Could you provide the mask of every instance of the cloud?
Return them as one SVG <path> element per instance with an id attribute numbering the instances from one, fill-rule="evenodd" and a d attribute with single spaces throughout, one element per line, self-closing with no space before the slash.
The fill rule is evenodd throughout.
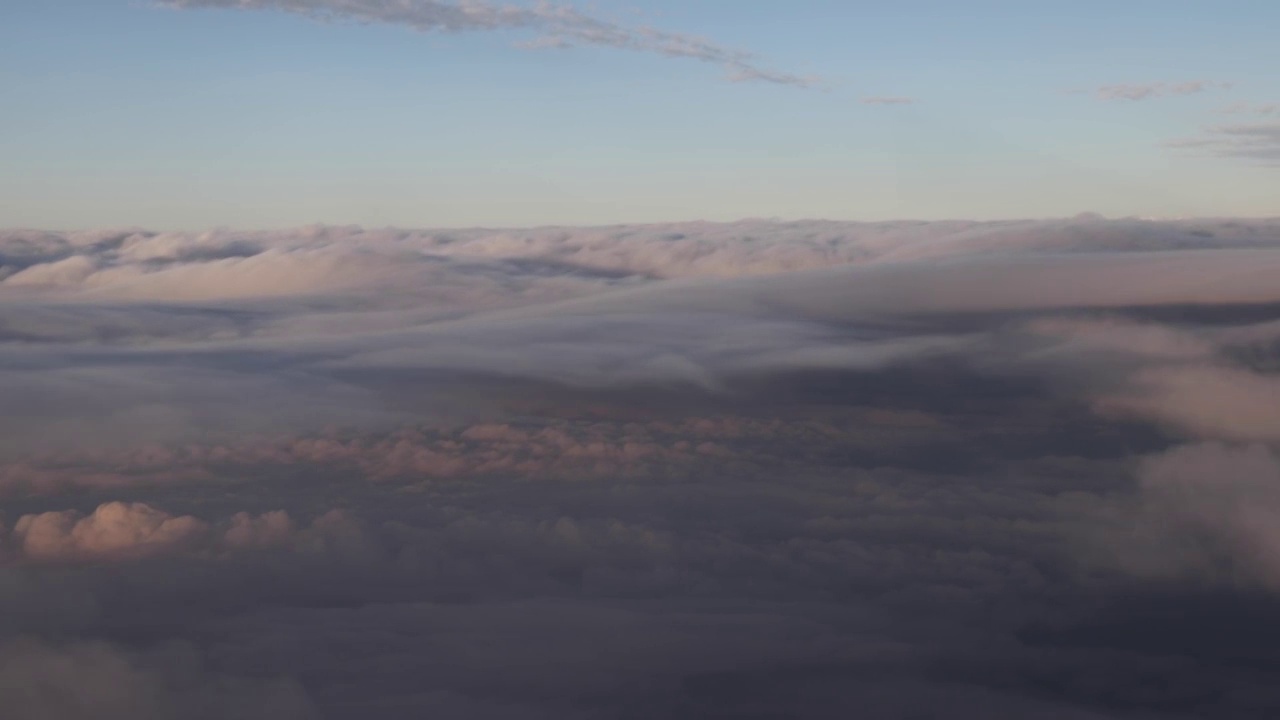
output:
<path id="1" fill-rule="evenodd" d="M 262 553 L 272 551 L 326 556 L 359 553 L 366 543 L 361 525 L 342 510 L 331 509 L 315 517 L 309 524 L 299 524 L 284 509 L 254 513 L 239 511 L 224 520 L 208 521 L 188 515 L 176 515 L 140 502 L 105 501 L 87 515 L 71 510 L 24 514 L 16 520 L 9 538 L 10 559 L 35 564 L 134 563 L 154 558 L 175 557 L 199 558 L 224 557 L 240 553 Z M 249 458 L 242 458 L 241 466 L 250 465 Z"/>
<path id="2" fill-rule="evenodd" d="M 1242 369 L 1205 364 L 1199 365 L 1145 370 L 1137 376 L 1131 389 L 1099 401 L 1102 411 L 1137 413 L 1183 427 L 1199 435 L 1239 440 L 1280 441 L 1280 411 L 1276 410 L 1280 397 L 1280 380 L 1274 376 L 1261 376 Z"/>
<path id="3" fill-rule="evenodd" d="M 1246 102 L 1237 102 L 1223 108 L 1221 112 L 1224 114 L 1235 115 L 1245 114 L 1246 115 L 1261 115 L 1266 116 L 1280 113 L 1280 104 L 1261 104 Z"/>
<path id="4" fill-rule="evenodd" d="M 22 516 L 16 521 L 13 531 L 14 540 L 25 557 L 41 561 L 64 561 L 125 558 L 163 552 L 192 541 L 207 530 L 204 523 L 190 516 L 174 517 L 141 503 L 130 504 L 114 502 L 101 505 L 89 516 L 81 516 L 73 511 L 51 512 Z"/>
<path id="5" fill-rule="evenodd" d="M 1165 145 L 1175 151 L 1249 161 L 1268 166 L 1280 164 L 1280 123 L 1256 123 L 1212 126 L 1205 128 L 1200 136 L 1172 140 Z"/>
<path id="6" fill-rule="evenodd" d="M 860 99 L 861 104 L 874 105 L 910 105 L 916 103 L 913 98 L 898 96 L 871 96 Z"/>
<path id="7" fill-rule="evenodd" d="M 1143 459 L 1138 470 L 1141 491 L 1134 506 L 1121 506 L 1116 519 L 1121 525 L 1126 539 L 1113 544 L 1114 560 L 1127 570 L 1143 576 L 1165 578 L 1191 577 L 1234 587 L 1280 589 L 1280 535 L 1275 529 L 1280 518 L 1280 459 L 1267 445 L 1211 443 L 1186 444 Z"/>
<path id="8" fill-rule="evenodd" d="M 1154 311 L 1167 305 L 1250 306 L 1276 302 L 1274 225 L 1264 221 L 1154 222 L 1061 220 L 1000 223 L 737 223 L 514 231 L 415 231 L 330 228 L 168 237 L 132 231 L 104 244 L 99 236 L 66 235 L 59 259 L 25 266 L 23 274 L 79 258 L 93 273 L 55 285 L 0 282 L 0 362 L 0 392 L 10 405 L 31 409 L 0 420 L 8 453 L 191 440 L 240 443 L 245 436 L 311 433 L 328 426 L 397 427 L 428 416 L 450 424 L 480 417 L 512 401 L 504 382 L 548 392 L 625 392 L 645 386 L 682 387 L 723 396 L 748 378 L 809 371 L 876 372 L 938 358 L 994 357 L 1006 314 Z M 8 465 L 8 487 L 90 487 L 130 481 L 118 471 L 77 469 L 70 475 L 45 462 L 38 472 L 19 462 Z"/>
<path id="9" fill-rule="evenodd" d="M 0 699 L 7 717 L 18 720 L 86 720 L 102 718 L 144 718 L 156 720 L 242 718 L 249 720 L 301 720 L 317 717 L 314 707 L 294 681 L 222 676 L 207 669 L 189 646 L 177 646 L 141 654 L 104 642 L 49 643 L 26 639 L 0 643 Z"/>
<path id="10" fill-rule="evenodd" d="M 74 233 L 0 231 L 0 496 L 0 703 L 16 718 L 83 717 L 97 707 L 128 717 L 393 717 L 560 718 L 728 716 L 1034 718 L 1268 718 L 1280 711 L 1266 663 L 1280 640 L 1274 543 L 1280 331 L 1280 222 L 1221 218 L 1171 222 L 1085 218 L 995 222 L 758 222 L 490 230 L 328 228 L 165 234 L 136 229 Z"/>
<path id="11" fill-rule="evenodd" d="M 605 47 L 700 61 L 723 67 L 732 82 L 756 81 L 800 87 L 814 87 L 818 80 L 763 68 L 750 53 L 727 48 L 702 38 L 643 26 L 630 28 L 583 12 L 570 5 L 541 2 L 530 6 L 497 4 L 478 0 L 454 3 L 437 0 L 391 3 L 366 0 L 157 0 L 161 6 L 178 9 L 207 8 L 280 11 L 318 19 L 401 25 L 422 32 L 487 32 L 505 30 L 532 31 L 538 36 L 522 46 L 536 48 Z"/>
<path id="12" fill-rule="evenodd" d="M 1117 84 L 1099 87 L 1095 92 L 1097 98 L 1110 101 L 1119 100 L 1136 101 L 1163 97 L 1192 95 L 1214 90 L 1230 90 L 1234 83 L 1226 82 L 1194 81 L 1184 81 L 1179 83 Z"/>

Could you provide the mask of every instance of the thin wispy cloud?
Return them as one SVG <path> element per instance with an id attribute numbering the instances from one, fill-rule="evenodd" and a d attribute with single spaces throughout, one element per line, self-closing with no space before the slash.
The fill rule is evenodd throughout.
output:
<path id="1" fill-rule="evenodd" d="M 721 66 L 731 82 L 761 82 L 805 88 L 817 85 L 818 79 L 771 69 L 760 65 L 752 53 L 724 46 L 700 37 L 643 26 L 623 25 L 588 14 L 570 5 L 540 2 L 529 7 L 472 0 L 457 3 L 432 0 L 388 2 L 384 0 L 157 0 L 160 6 L 177 9 L 212 8 L 285 12 L 323 21 L 341 21 L 398 25 L 426 33 L 492 32 L 505 30 L 528 31 L 537 35 L 531 40 L 520 43 L 520 47 L 535 49 L 546 48 L 603 47 L 694 60 Z"/>
<path id="2" fill-rule="evenodd" d="M 1175 150 L 1220 157 L 1245 160 L 1269 165 L 1280 166 L 1280 124 L 1275 122 L 1209 126 L 1204 129 L 1202 135 L 1172 140 L 1165 145 Z"/>
<path id="3" fill-rule="evenodd" d="M 1246 102 L 1238 102 L 1227 106 L 1221 110 L 1221 113 L 1227 115 L 1247 115 L 1268 116 L 1280 114 L 1280 103 L 1274 103 L 1262 104 Z"/>
<path id="4" fill-rule="evenodd" d="M 1094 92 L 1096 98 L 1107 101 L 1137 101 L 1164 97 L 1192 95 L 1214 90 L 1230 90 L 1234 83 L 1195 80 L 1173 83 L 1162 82 L 1141 84 L 1117 84 L 1107 85 L 1097 88 Z"/>
<path id="5" fill-rule="evenodd" d="M 887 106 L 904 105 L 910 105 L 916 103 L 913 98 L 901 96 L 873 96 L 861 98 L 860 103 L 868 105 L 883 105 Z"/>

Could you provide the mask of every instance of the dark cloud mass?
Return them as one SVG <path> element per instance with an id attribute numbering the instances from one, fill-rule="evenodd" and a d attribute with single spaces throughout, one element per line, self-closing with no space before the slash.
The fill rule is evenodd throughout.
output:
<path id="1" fill-rule="evenodd" d="M 0 715 L 15 720 L 220 718 L 828 718 L 1263 719 L 1280 715 L 1280 394 L 1280 221 L 1216 219 L 1162 222 L 1084 216 L 1065 221 L 836 223 L 763 221 L 523 230 L 416 230 L 315 227 L 272 232 L 0 231 Z"/>

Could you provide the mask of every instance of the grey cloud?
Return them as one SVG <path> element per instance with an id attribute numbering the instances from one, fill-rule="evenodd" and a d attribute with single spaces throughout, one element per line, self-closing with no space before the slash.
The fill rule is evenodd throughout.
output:
<path id="1" fill-rule="evenodd" d="M 1280 379 L 1217 363 L 1145 370 L 1136 376 L 1132 388 L 1100 399 L 1097 406 L 1103 411 L 1126 412 L 1157 418 L 1188 429 L 1197 435 L 1238 440 L 1280 440 L 1280 414 L 1275 409 L 1280 397 Z"/>
<path id="2" fill-rule="evenodd" d="M 1256 692 L 1261 681 L 1215 676 L 1215 665 L 1172 664 L 1156 651 L 1069 652 L 1053 642 L 1024 643 L 1017 635 L 1029 621 L 1060 622 L 1061 607 L 1088 608 L 1087 596 L 1125 594 L 1113 578 L 1094 579 L 1084 588 L 1057 547 L 1057 536 L 1071 520 L 1071 494 L 1117 482 L 1124 474 L 1111 462 L 1039 462 L 989 471 L 979 483 L 954 474 L 862 467 L 838 459 L 842 445 L 790 421 L 752 429 L 746 421 L 674 430 L 727 442 L 742 433 L 744 449 L 771 442 L 784 465 L 716 463 L 675 483 L 656 473 L 538 480 L 511 471 L 435 484 L 361 483 L 357 473 L 327 480 L 315 469 L 296 487 L 281 473 L 246 486 L 170 492 L 173 516 L 220 503 L 353 503 L 373 518 L 364 549 L 352 554 L 283 541 L 302 524 L 256 507 L 227 521 L 201 515 L 237 549 L 234 553 L 138 557 L 129 562 L 48 573 L 25 567 L 29 601 L 53 595 L 91 598 L 99 611 L 86 619 L 72 609 L 55 627 L 99 640 L 133 667 L 154 668 L 149 654 L 157 638 L 197 649 L 204 678 L 294 677 L 314 703 L 329 717 L 414 717 L 426 706 L 494 718 L 655 716 L 690 717 L 756 708 L 819 717 L 846 715 L 860 706 L 885 719 L 955 707 L 959 717 L 1122 717 L 1125 700 L 1187 710 L 1215 694 Z M 633 423 L 583 423 L 598 435 L 580 443 L 621 442 L 641 432 Z M 518 427 L 467 430 L 467 441 L 525 446 Z M 18 593 L 7 592 L 4 618 L 23 617 Z M 1197 670 L 1203 692 L 1185 696 L 1181 680 Z M 1037 690 L 1037 676 L 1072 679 L 1051 691 Z M 1156 678 L 1171 689 L 1146 696 L 1142 678 Z M 91 685 L 92 668 L 74 664 L 67 674 Z M 262 690 L 253 690 L 251 711 L 267 712 Z M 154 690 L 128 692 L 127 702 L 147 702 Z M 826 446 L 829 460 L 816 462 L 807 449 Z M 1230 700 L 1209 706 L 1233 718 Z M 167 702 L 203 702 L 185 694 Z"/>
<path id="3" fill-rule="evenodd" d="M 1117 526 L 1108 537 L 1111 547 L 1110 560 L 1141 576 L 1160 578 L 1189 577 L 1233 587 L 1277 589 L 1280 585 L 1280 537 L 1274 530 L 1280 507 L 1280 460 L 1269 446 L 1258 444 L 1228 444 L 1218 442 L 1183 445 L 1143 459 L 1138 469 L 1140 495 L 1112 509 Z M 1119 542 L 1119 533 L 1124 533 L 1127 539 Z"/>
<path id="4" fill-rule="evenodd" d="M 529 6 L 503 5 L 477 0 L 456 3 L 437 0 L 391 3 L 368 0 L 157 0 L 161 6 L 180 9 L 195 8 L 218 8 L 248 10 L 275 10 L 319 19 L 402 25 L 421 32 L 478 32 L 504 30 L 524 30 L 538 33 L 538 37 L 522 45 L 534 48 L 588 46 L 613 48 L 702 61 L 723 67 L 732 82 L 756 81 L 809 88 L 817 84 L 816 79 L 763 68 L 750 53 L 724 47 L 703 38 L 646 27 L 629 27 L 587 14 L 570 5 L 541 2 Z"/>
<path id="5" fill-rule="evenodd" d="M 327 484 L 312 475 L 304 494 L 325 502 L 341 497 L 382 519 L 364 554 L 318 553 L 281 541 L 298 526 L 271 512 L 234 516 L 229 524 L 206 517 L 238 550 L 233 554 L 135 557 L 131 562 L 28 576 L 47 593 L 72 592 L 95 599 L 100 617 L 62 623 L 116 646 L 148 646 L 157 631 L 167 640 L 202 648 L 208 672 L 227 677 L 293 675 L 330 717 L 360 717 L 376 711 L 411 717 L 430 701 L 489 717 L 615 717 L 627 706 L 644 715 L 692 716 L 753 703 L 797 711 L 790 684 L 823 688 L 806 712 L 833 712 L 878 696 L 885 718 L 913 706 L 924 712 L 951 698 L 969 698 L 976 716 L 1070 713 L 1072 700 L 1029 698 L 1002 688 L 997 674 L 929 682 L 918 678 L 921 668 L 965 647 L 968 636 L 1008 642 L 1008 628 L 989 624 L 963 638 L 923 637 L 890 609 L 921 605 L 945 612 L 934 623 L 978 617 L 986 599 L 1053 592 L 1061 581 L 1028 563 L 1050 543 L 1053 505 L 1022 481 L 995 483 L 959 498 L 947 477 L 887 470 L 739 470 L 723 463 L 675 486 L 649 474 L 591 482 L 528 482 L 505 473 L 405 492 L 402 485 Z M 261 492 L 261 487 L 181 495 L 191 507 L 206 506 L 220 496 Z M 490 428 L 468 434 L 520 445 L 511 429 Z M 618 423 L 607 435 L 618 442 L 637 430 Z M 304 495 L 285 486 L 280 496 L 296 507 Z M 738 430 L 728 425 L 699 432 L 732 436 Z M 764 695 L 738 695 L 750 684 L 763 685 Z M 937 554 L 931 547 L 959 541 L 957 549 Z M 770 438 L 763 426 L 743 446 Z M 916 688 L 885 693 L 883 684 Z M 786 471 L 785 486 L 768 477 Z M 87 668 L 71 673 L 91 680 Z"/>
<path id="6" fill-rule="evenodd" d="M 0 232 L 0 255 L 13 271 L 0 284 L 0 495 L 0 703 L 34 718 L 72 717 L 98 706 L 132 717 L 520 718 L 899 717 L 1252 720 L 1277 714 L 1275 522 L 1280 223 L 1211 218 L 1176 222 L 1082 218 L 978 223 L 745 222 L 519 230 L 419 230 L 310 227 L 276 232 Z"/>

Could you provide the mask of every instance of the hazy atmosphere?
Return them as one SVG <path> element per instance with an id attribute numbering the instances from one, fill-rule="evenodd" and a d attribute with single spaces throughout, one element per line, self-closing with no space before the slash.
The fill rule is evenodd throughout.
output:
<path id="1" fill-rule="evenodd" d="M 1274 9 L 1265 3 L 727 2 L 554 3 L 423 0 L 17 0 L 0 6 L 0 84 L 12 102 L 0 118 L 0 711 L 5 720 L 723 719 L 1012 720 L 1261 720 L 1280 716 L 1280 104 Z"/>

